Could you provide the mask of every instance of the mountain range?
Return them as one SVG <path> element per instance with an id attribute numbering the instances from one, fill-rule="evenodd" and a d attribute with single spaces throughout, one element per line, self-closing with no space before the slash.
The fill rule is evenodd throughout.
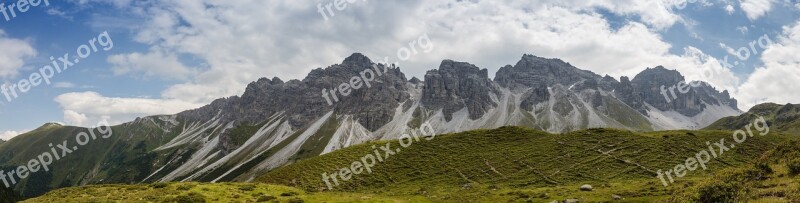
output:
<path id="1" fill-rule="evenodd" d="M 362 143 L 378 140 L 394 140 L 428 122 L 438 134 L 513 126 L 521 126 L 553 133 L 561 133 L 590 128 L 614 128 L 633 131 L 650 131 L 680 129 L 697 129 L 737 122 L 718 119 L 743 114 L 727 91 L 720 91 L 704 82 L 668 102 L 661 93 L 662 88 L 676 85 L 685 79 L 679 72 L 659 66 L 646 69 L 632 78 L 603 76 L 581 69 L 561 60 L 525 55 L 514 65 L 502 66 L 491 80 L 487 70 L 466 62 L 444 60 L 437 69 L 427 71 L 423 80 L 415 78 L 408 79 L 395 65 L 377 64 L 364 55 L 356 53 L 348 57 L 340 64 L 312 70 L 303 80 L 260 79 L 249 84 L 242 95 L 218 99 L 205 106 L 173 115 L 148 116 L 112 127 L 113 136 L 107 139 L 99 139 L 53 163 L 51 171 L 34 173 L 14 186 L 25 197 L 37 196 L 56 188 L 99 183 L 140 183 L 186 181 L 216 182 L 221 181 L 253 181 L 265 172 L 301 160 Z M 87 129 L 50 123 L 0 144 L 0 169 L 10 169 L 50 150 L 48 144 L 74 140 L 75 135 Z M 351 90 L 347 95 L 339 95 L 336 103 L 329 103 L 321 93 L 333 90 L 366 70 L 378 70 L 369 86 Z M 782 107 L 776 111 L 797 112 L 795 108 Z M 775 123 L 791 118 L 775 117 Z"/>

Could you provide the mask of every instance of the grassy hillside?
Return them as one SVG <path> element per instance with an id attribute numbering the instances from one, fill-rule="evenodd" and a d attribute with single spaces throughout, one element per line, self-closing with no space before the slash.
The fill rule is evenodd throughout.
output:
<path id="1" fill-rule="evenodd" d="M 794 138 L 778 133 L 750 138 L 718 158 L 707 163 L 708 169 L 688 172 L 687 177 L 677 178 L 676 182 L 668 187 L 664 187 L 656 176 L 658 170 L 669 170 L 708 147 L 705 143 L 726 138 L 726 144 L 734 143 L 730 131 L 674 131 L 639 133 L 609 129 L 593 129 L 561 134 L 551 134 L 519 127 L 505 127 L 492 130 L 479 130 L 439 136 L 432 140 L 415 143 L 371 168 L 373 172 L 354 175 L 347 181 L 339 180 L 339 185 L 333 187 L 333 191 L 355 192 L 388 195 L 420 195 L 435 201 L 455 202 L 490 201 L 522 201 L 545 202 L 575 198 L 587 201 L 609 201 L 616 195 L 631 201 L 665 201 L 677 196 L 687 200 L 694 199 L 698 189 L 691 189 L 728 168 L 743 169 L 748 167 L 771 149 Z M 360 160 L 363 156 L 374 153 L 372 146 L 385 146 L 387 142 L 375 142 L 356 146 L 301 161 L 272 171 L 259 178 L 259 182 L 288 185 L 310 191 L 327 191 L 322 173 L 335 174 L 339 168 L 350 167 L 352 162 Z M 584 184 L 594 185 L 594 192 L 583 192 L 578 189 Z M 390 141 L 393 150 L 399 146 L 398 141 Z M 775 185 L 767 188 L 783 188 L 789 185 Z M 785 192 L 773 196 L 786 196 Z M 798 187 L 793 182 L 790 189 Z"/>
<path id="2" fill-rule="evenodd" d="M 289 187 L 263 184 L 237 183 L 188 183 L 157 183 L 146 185 L 103 185 L 68 188 L 53 191 L 44 196 L 24 201 L 33 203 L 40 202 L 44 203 L 61 202 L 67 203 L 72 202 L 166 202 L 189 203 L 216 202 L 288 202 L 292 203 L 309 202 L 427 202 L 423 197 L 386 197 L 374 195 L 351 193 L 311 193 L 298 189 Z"/>
<path id="3" fill-rule="evenodd" d="M 659 170 L 669 170 L 708 147 L 705 142 L 726 139 L 726 144 L 734 144 L 730 131 L 672 131 L 640 133 L 610 129 L 592 129 L 562 134 L 552 134 L 520 127 L 504 127 L 499 129 L 471 131 L 438 136 L 428 141 L 422 139 L 406 148 L 400 148 L 398 141 L 384 141 L 362 144 L 320 156 L 306 159 L 272 171 L 262 176 L 254 183 L 164 183 L 145 185 L 103 185 L 60 189 L 28 202 L 103 202 L 107 201 L 146 202 L 255 202 L 259 200 L 281 202 L 547 202 L 555 200 L 577 199 L 583 202 L 608 202 L 618 198 L 622 202 L 796 202 L 800 199 L 800 144 L 794 137 L 775 131 L 768 135 L 751 137 L 707 163 L 708 169 L 689 171 L 686 176 L 665 187 L 655 174 Z M 332 174 L 369 154 L 375 154 L 374 144 L 382 155 L 380 148 L 387 145 L 400 151 L 371 167 L 372 173 L 353 174 L 350 180 L 338 180 L 339 185 L 328 190 L 321 173 Z M 591 191 L 580 190 L 585 183 L 594 187 Z"/>
<path id="4" fill-rule="evenodd" d="M 166 160 L 183 155 L 188 148 L 183 151 L 174 149 L 155 152 L 151 151 L 156 147 L 162 145 L 178 134 L 176 129 L 171 133 L 167 133 L 153 122 L 138 122 L 120 125 L 112 127 L 111 134 L 108 138 L 101 138 L 106 135 L 95 130 L 97 139 L 91 140 L 84 145 L 79 145 L 76 140 L 76 134 L 89 132 L 86 128 L 67 126 L 52 123 L 46 124 L 32 131 L 18 136 L 0 145 L 0 169 L 7 171 L 15 169 L 19 166 L 28 164 L 30 160 L 36 159 L 44 153 L 55 151 L 61 156 L 58 160 L 53 160 L 48 172 L 41 169 L 20 181 L 12 187 L 26 198 L 41 195 L 53 189 L 86 184 L 115 183 L 135 183 L 143 179 L 156 170 L 156 163 L 162 163 Z M 57 146 L 66 142 L 71 152 L 64 152 Z"/>
<path id="5" fill-rule="evenodd" d="M 713 123 L 705 129 L 720 130 L 734 130 L 746 125 L 759 117 L 763 117 L 769 124 L 771 130 L 781 131 L 788 133 L 796 134 L 800 133 L 800 105 L 792 104 L 781 105 L 772 103 L 767 103 L 754 106 L 747 112 L 741 115 L 737 116 L 723 118 Z"/>

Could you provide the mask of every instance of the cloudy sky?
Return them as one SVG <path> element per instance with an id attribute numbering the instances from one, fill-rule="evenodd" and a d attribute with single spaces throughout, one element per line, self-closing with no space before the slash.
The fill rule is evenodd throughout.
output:
<path id="1" fill-rule="evenodd" d="M 339 63 L 353 52 L 360 52 L 376 60 L 388 57 L 391 62 L 398 61 L 397 51 L 427 33 L 435 48 L 427 53 L 420 52 L 399 64 L 408 77 L 422 77 L 425 71 L 436 68 L 443 58 L 470 62 L 493 73 L 503 65 L 516 63 L 523 54 L 562 59 L 580 68 L 615 77 L 632 76 L 646 68 L 661 65 L 682 72 L 689 80 L 706 80 L 719 89 L 726 89 L 740 101 L 740 109 L 745 110 L 761 102 L 800 103 L 800 36 L 800 3 L 796 0 L 424 0 L 383 1 L 349 0 L 337 7 L 332 0 L 303 0 L 289 1 L 267 0 L 169 0 L 165 1 L 103 0 L 52 0 L 21 12 L 18 8 L 8 20 L 0 12 L 0 84 L 18 85 L 54 62 L 64 64 L 58 59 L 69 53 L 68 59 L 81 59 L 69 68 L 53 75 L 50 84 L 42 83 L 10 100 L 0 94 L 0 139 L 6 139 L 49 122 L 58 122 L 70 125 L 90 126 L 103 117 L 119 124 L 139 116 L 174 113 L 201 106 L 217 98 L 242 94 L 247 83 L 262 77 L 279 77 L 285 80 L 302 78 L 312 69 Z M 114 44 L 108 51 L 98 44 L 87 58 L 77 58 L 78 49 L 105 32 Z M 10 16 L 8 7 L 18 1 L 0 0 Z"/>

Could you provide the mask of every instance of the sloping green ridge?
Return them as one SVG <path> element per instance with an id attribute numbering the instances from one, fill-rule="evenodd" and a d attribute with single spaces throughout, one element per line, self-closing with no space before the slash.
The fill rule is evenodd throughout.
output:
<path id="1" fill-rule="evenodd" d="M 563 134 L 551 134 L 520 127 L 504 127 L 492 130 L 479 130 L 438 136 L 429 141 L 420 140 L 372 168 L 372 174 L 355 174 L 351 180 L 343 181 L 331 191 L 316 192 L 326 186 L 321 179 L 321 172 L 331 174 L 368 154 L 374 154 L 373 145 L 379 148 L 388 144 L 394 149 L 400 145 L 395 141 L 384 141 L 362 144 L 317 157 L 306 159 L 265 174 L 258 181 L 292 186 L 299 189 L 256 183 L 160 183 L 148 185 L 102 185 L 60 189 L 28 201 L 33 202 L 105 202 L 112 201 L 135 202 L 251 202 L 262 200 L 273 202 L 400 202 L 551 202 L 555 200 L 577 199 L 581 202 L 611 202 L 616 195 L 620 202 L 789 202 L 800 199 L 800 184 L 797 180 L 800 169 L 800 143 L 797 138 L 779 133 L 752 137 L 708 164 L 709 170 L 689 172 L 687 177 L 677 179 L 674 184 L 664 188 L 651 170 L 668 170 L 706 147 L 705 142 L 711 140 L 730 139 L 731 131 L 674 131 L 639 133 L 609 129 L 592 129 Z M 591 191 L 580 191 L 579 186 L 590 183 L 595 188 Z"/>
<path id="2" fill-rule="evenodd" d="M 238 183 L 201 183 L 187 182 L 185 183 L 156 183 L 148 185 L 101 185 L 67 188 L 53 191 L 44 196 L 30 199 L 23 202 L 41 202 L 45 203 L 60 202 L 139 202 L 177 202 L 181 203 L 226 202 L 332 202 L 425 202 L 425 199 L 418 197 L 389 197 L 352 193 L 310 193 L 291 187 L 262 184 Z"/>
<path id="3" fill-rule="evenodd" d="M 101 138 L 102 134 L 95 130 L 97 138 L 82 146 L 78 145 L 76 141 L 76 135 L 89 130 L 85 128 L 47 124 L 30 132 L 18 136 L 0 145 L 0 168 L 7 172 L 19 166 L 28 164 L 33 159 L 46 152 L 52 153 L 53 148 L 61 155 L 63 151 L 56 146 L 66 141 L 69 149 L 77 149 L 58 160 L 54 160 L 47 171 L 41 170 L 30 175 L 13 186 L 23 197 L 31 197 L 40 195 L 52 189 L 83 184 L 110 183 L 131 183 L 143 179 L 156 170 L 155 166 L 169 159 L 168 155 L 175 155 L 176 149 L 170 149 L 153 153 L 153 149 L 169 141 L 179 133 L 178 129 L 174 129 L 169 133 L 150 123 L 143 122 L 138 124 L 112 126 L 113 134 L 107 138 Z"/>
<path id="4" fill-rule="evenodd" d="M 652 196 L 665 196 L 669 195 L 655 176 L 658 169 L 669 170 L 701 150 L 707 149 L 706 141 L 716 142 L 725 137 L 727 145 L 733 142 L 730 131 L 672 131 L 641 133 L 610 129 L 592 129 L 560 134 L 552 134 L 520 127 L 504 127 L 491 130 L 478 130 L 438 136 L 432 140 L 417 142 L 372 167 L 372 173 L 354 174 L 351 180 L 338 180 L 340 185 L 332 187 L 334 191 L 359 192 L 398 195 L 424 194 L 438 190 L 458 189 L 472 185 L 480 185 L 505 188 L 533 188 L 558 187 L 585 184 L 599 185 L 629 181 L 643 182 L 637 186 L 652 188 Z M 259 178 L 259 182 L 288 185 L 311 191 L 326 190 L 326 185 L 322 178 L 322 173 L 332 174 L 369 154 L 374 154 L 373 145 L 380 147 L 389 143 L 393 150 L 400 146 L 397 141 L 381 141 L 354 146 L 324 155 L 303 160 L 272 171 Z M 755 160 L 763 153 L 792 138 L 781 134 L 771 133 L 770 135 L 752 137 L 707 164 L 709 169 L 689 172 L 687 179 L 706 177 L 711 173 L 724 168 L 743 166 Z"/>
<path id="5" fill-rule="evenodd" d="M 754 106 L 747 112 L 742 115 L 722 118 L 705 128 L 705 129 L 722 130 L 733 130 L 741 128 L 746 125 L 761 117 L 765 119 L 769 125 L 771 130 L 794 134 L 800 134 L 800 105 L 792 104 L 781 105 L 772 103 L 767 103 Z"/>

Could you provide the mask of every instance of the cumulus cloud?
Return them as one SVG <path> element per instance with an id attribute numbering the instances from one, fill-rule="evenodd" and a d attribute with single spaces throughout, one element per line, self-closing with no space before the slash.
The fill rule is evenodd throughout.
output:
<path id="1" fill-rule="evenodd" d="M 26 60 L 37 55 L 37 51 L 32 46 L 29 42 L 22 40 L 10 38 L 7 35 L 4 30 L 0 29 L 0 78 L 12 78 L 18 75 L 19 71 L 24 65 Z"/>
<path id="2" fill-rule="evenodd" d="M 792 26 L 784 26 L 781 36 L 779 36 L 777 42 L 767 47 L 760 58 L 765 65 L 756 69 L 740 87 L 736 95 L 742 102 L 742 106 L 749 108 L 759 103 L 768 102 L 772 102 L 781 104 L 800 101 L 800 94 L 796 94 L 800 89 L 796 82 L 800 80 L 800 59 L 797 55 L 800 51 L 800 22 L 796 22 Z"/>
<path id="3" fill-rule="evenodd" d="M 77 87 L 77 85 L 73 83 L 69 82 L 57 82 L 53 84 L 53 87 L 58 88 L 73 88 Z"/>
<path id="4" fill-rule="evenodd" d="M 729 4 L 730 5 L 728 5 L 724 8 L 725 10 L 729 15 L 734 13 L 735 11 L 735 10 L 734 6 L 733 6 Z"/>
<path id="5" fill-rule="evenodd" d="M 173 54 L 166 54 L 157 50 L 155 50 L 148 53 L 135 53 L 115 55 L 109 56 L 107 60 L 113 66 L 112 69 L 115 75 L 132 74 L 141 75 L 144 77 L 157 77 L 167 79 L 174 79 L 185 80 L 191 77 L 194 73 L 191 69 L 185 66 L 179 61 L 177 56 Z"/>
<path id="6" fill-rule="evenodd" d="M 74 17 L 70 15 L 66 12 L 58 8 L 51 8 L 45 11 L 48 15 L 57 16 L 66 19 L 70 21 L 74 20 Z"/>
<path id="7" fill-rule="evenodd" d="M 19 135 L 29 131 L 30 130 L 25 130 L 15 131 L 11 130 L 13 131 L 6 131 L 0 132 L 0 140 L 4 140 L 7 141 Z"/>
<path id="8" fill-rule="evenodd" d="M 68 93 L 57 96 L 54 100 L 60 105 L 64 112 L 64 121 L 67 125 L 84 126 L 91 126 L 104 119 L 108 120 L 110 124 L 118 124 L 124 122 L 130 121 L 137 117 L 153 115 L 170 114 L 174 114 L 183 110 L 200 107 L 201 104 L 190 103 L 178 100 L 151 99 L 143 98 L 125 98 L 107 97 L 95 92 L 80 92 L 76 93 Z"/>
<path id="9" fill-rule="evenodd" d="M 734 55 L 734 56 L 738 55 L 737 50 L 731 47 L 724 43 L 720 43 L 720 48 L 721 48 L 726 51 L 729 55 Z"/>
<path id="10" fill-rule="evenodd" d="M 161 93 L 163 98 L 173 98 L 196 102 L 208 102 L 216 98 L 242 93 L 244 85 L 261 77 L 301 78 L 311 69 L 336 63 L 352 52 L 362 52 L 373 58 L 389 57 L 396 61 L 396 51 L 420 35 L 428 33 L 436 44 L 446 44 L 433 52 L 416 56 L 400 64 L 406 73 L 419 76 L 445 58 L 458 59 L 475 63 L 491 69 L 514 62 L 524 53 L 555 57 L 563 57 L 587 68 L 610 74 L 633 73 L 632 69 L 640 69 L 660 62 L 643 60 L 665 57 L 670 46 L 654 31 L 670 27 L 682 18 L 672 12 L 678 1 L 567 1 L 543 0 L 535 2 L 515 0 L 474 2 L 445 0 L 416 1 L 354 2 L 343 10 L 337 10 L 326 22 L 316 11 L 316 5 L 305 2 L 227 1 L 195 1 L 163 2 L 148 9 L 148 20 L 136 37 L 137 41 L 171 52 L 196 56 L 208 63 L 209 68 L 200 72 L 192 81 L 170 87 Z M 604 9 L 620 15 L 638 16 L 641 22 L 633 22 L 618 30 L 613 30 L 602 16 L 594 11 Z"/>
<path id="11" fill-rule="evenodd" d="M 747 34 L 749 31 L 748 27 L 746 26 L 737 26 L 739 27 L 735 28 L 743 34 Z"/>
<path id="12" fill-rule="evenodd" d="M 119 8 L 121 8 L 127 6 L 131 4 L 133 0 L 69 0 L 69 1 L 77 4 L 83 6 L 87 6 L 91 3 L 107 3 L 115 6 Z"/>
<path id="13" fill-rule="evenodd" d="M 740 7 L 745 13 L 749 20 L 755 20 L 762 16 L 771 10 L 775 0 L 740 0 Z"/>

